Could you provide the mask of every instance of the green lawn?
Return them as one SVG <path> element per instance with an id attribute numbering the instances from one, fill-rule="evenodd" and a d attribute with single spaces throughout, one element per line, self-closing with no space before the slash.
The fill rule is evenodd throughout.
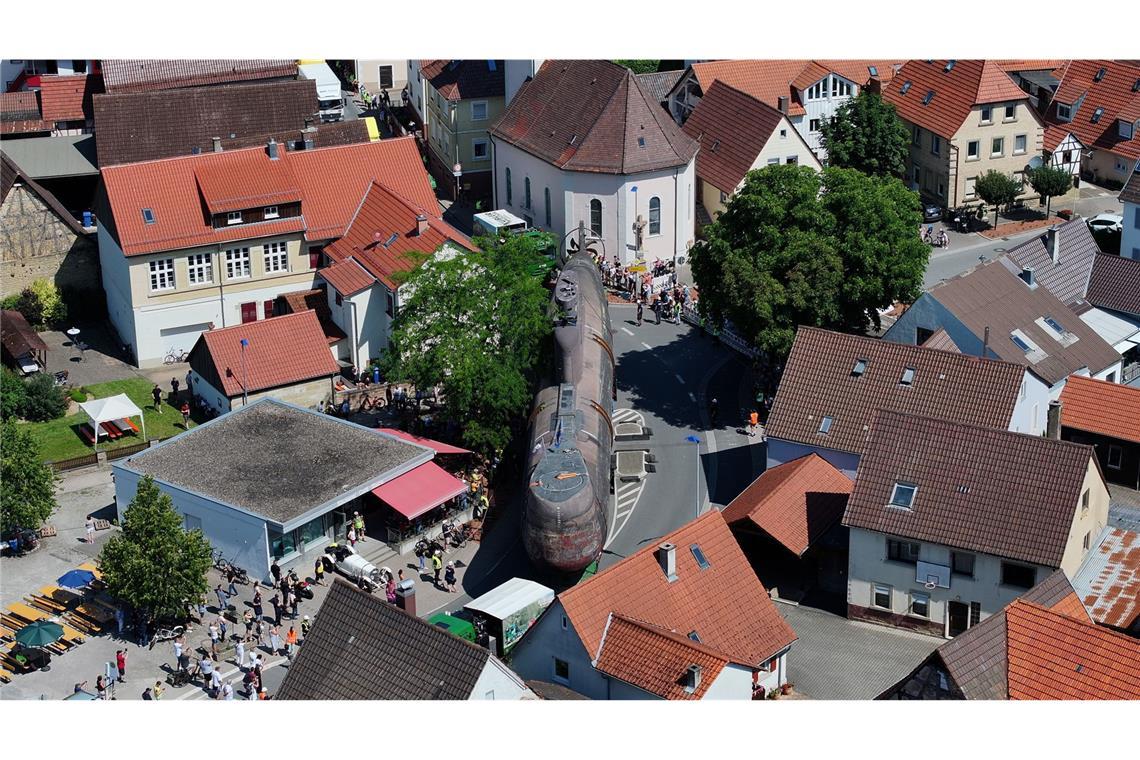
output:
<path id="1" fill-rule="evenodd" d="M 171 437 L 183 431 L 181 413 L 165 399 L 168 392 L 164 390 L 162 415 L 152 408 L 151 390 L 154 385 L 146 379 L 136 378 L 86 386 L 89 393 L 96 399 L 126 393 L 131 400 L 144 411 L 146 436 L 151 439 L 163 439 Z M 45 461 L 54 462 L 93 453 L 95 449 L 78 431 L 78 427 L 89 419 L 80 409 L 74 414 L 46 422 L 28 423 L 27 428 L 40 444 L 42 457 Z M 115 441 L 105 440 L 100 436 L 99 451 L 107 451 L 143 443 L 142 433 L 135 435 L 126 435 Z"/>

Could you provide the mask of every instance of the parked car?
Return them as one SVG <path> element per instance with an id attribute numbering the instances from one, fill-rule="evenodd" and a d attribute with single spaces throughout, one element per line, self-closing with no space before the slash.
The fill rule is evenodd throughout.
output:
<path id="1" fill-rule="evenodd" d="M 1091 231 L 1096 232 L 1121 232 L 1123 225 L 1123 216 L 1115 214 L 1104 213 L 1095 216 L 1087 220 L 1087 224 Z"/>
<path id="2" fill-rule="evenodd" d="M 385 573 L 360 556 L 353 547 L 339 543 L 329 545 L 324 551 L 324 560 L 327 568 L 332 568 L 344 575 L 355 583 L 371 591 L 383 586 L 387 580 Z M 391 575 L 391 571 L 387 571 L 387 575 Z"/>
<path id="3" fill-rule="evenodd" d="M 939 204 L 931 203 L 923 203 L 923 218 L 924 222 L 935 222 L 943 220 L 943 209 Z"/>

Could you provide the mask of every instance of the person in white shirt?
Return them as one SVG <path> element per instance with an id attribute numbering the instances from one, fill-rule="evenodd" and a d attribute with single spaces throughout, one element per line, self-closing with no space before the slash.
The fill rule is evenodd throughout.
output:
<path id="1" fill-rule="evenodd" d="M 235 662 L 239 668 L 244 668 L 246 659 L 246 651 L 244 642 L 239 639 L 235 645 Z"/>
<path id="2" fill-rule="evenodd" d="M 220 692 L 222 700 L 231 701 L 234 699 L 234 695 L 232 686 L 229 682 L 225 682 L 222 687 Z"/>

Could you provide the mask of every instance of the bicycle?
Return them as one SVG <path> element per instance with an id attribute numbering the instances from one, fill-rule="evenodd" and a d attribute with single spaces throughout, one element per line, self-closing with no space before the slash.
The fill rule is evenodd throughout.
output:
<path id="1" fill-rule="evenodd" d="M 163 360 L 164 364 L 168 365 L 172 364 L 183 363 L 188 359 L 189 353 L 188 351 L 182 351 L 175 349 L 166 354 Z"/>
<path id="2" fill-rule="evenodd" d="M 149 649 L 153 649 L 156 644 L 162 642 L 175 639 L 182 635 L 185 631 L 185 627 L 179 625 L 169 629 L 165 628 L 160 628 L 156 630 L 149 644 Z"/>
<path id="3" fill-rule="evenodd" d="M 232 573 L 234 582 L 244 585 L 248 585 L 250 581 L 247 571 L 226 559 L 223 553 L 219 550 L 214 550 L 213 555 L 213 566 L 222 573 L 228 576 Z"/>

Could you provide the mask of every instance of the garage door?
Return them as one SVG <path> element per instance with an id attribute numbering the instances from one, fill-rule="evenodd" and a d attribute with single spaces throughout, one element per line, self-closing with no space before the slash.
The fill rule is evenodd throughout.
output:
<path id="1" fill-rule="evenodd" d="M 196 324 L 198 325 L 184 326 L 164 329 L 160 331 L 163 356 L 173 351 L 189 352 L 197 340 L 200 334 L 209 328 L 209 323 Z"/>

